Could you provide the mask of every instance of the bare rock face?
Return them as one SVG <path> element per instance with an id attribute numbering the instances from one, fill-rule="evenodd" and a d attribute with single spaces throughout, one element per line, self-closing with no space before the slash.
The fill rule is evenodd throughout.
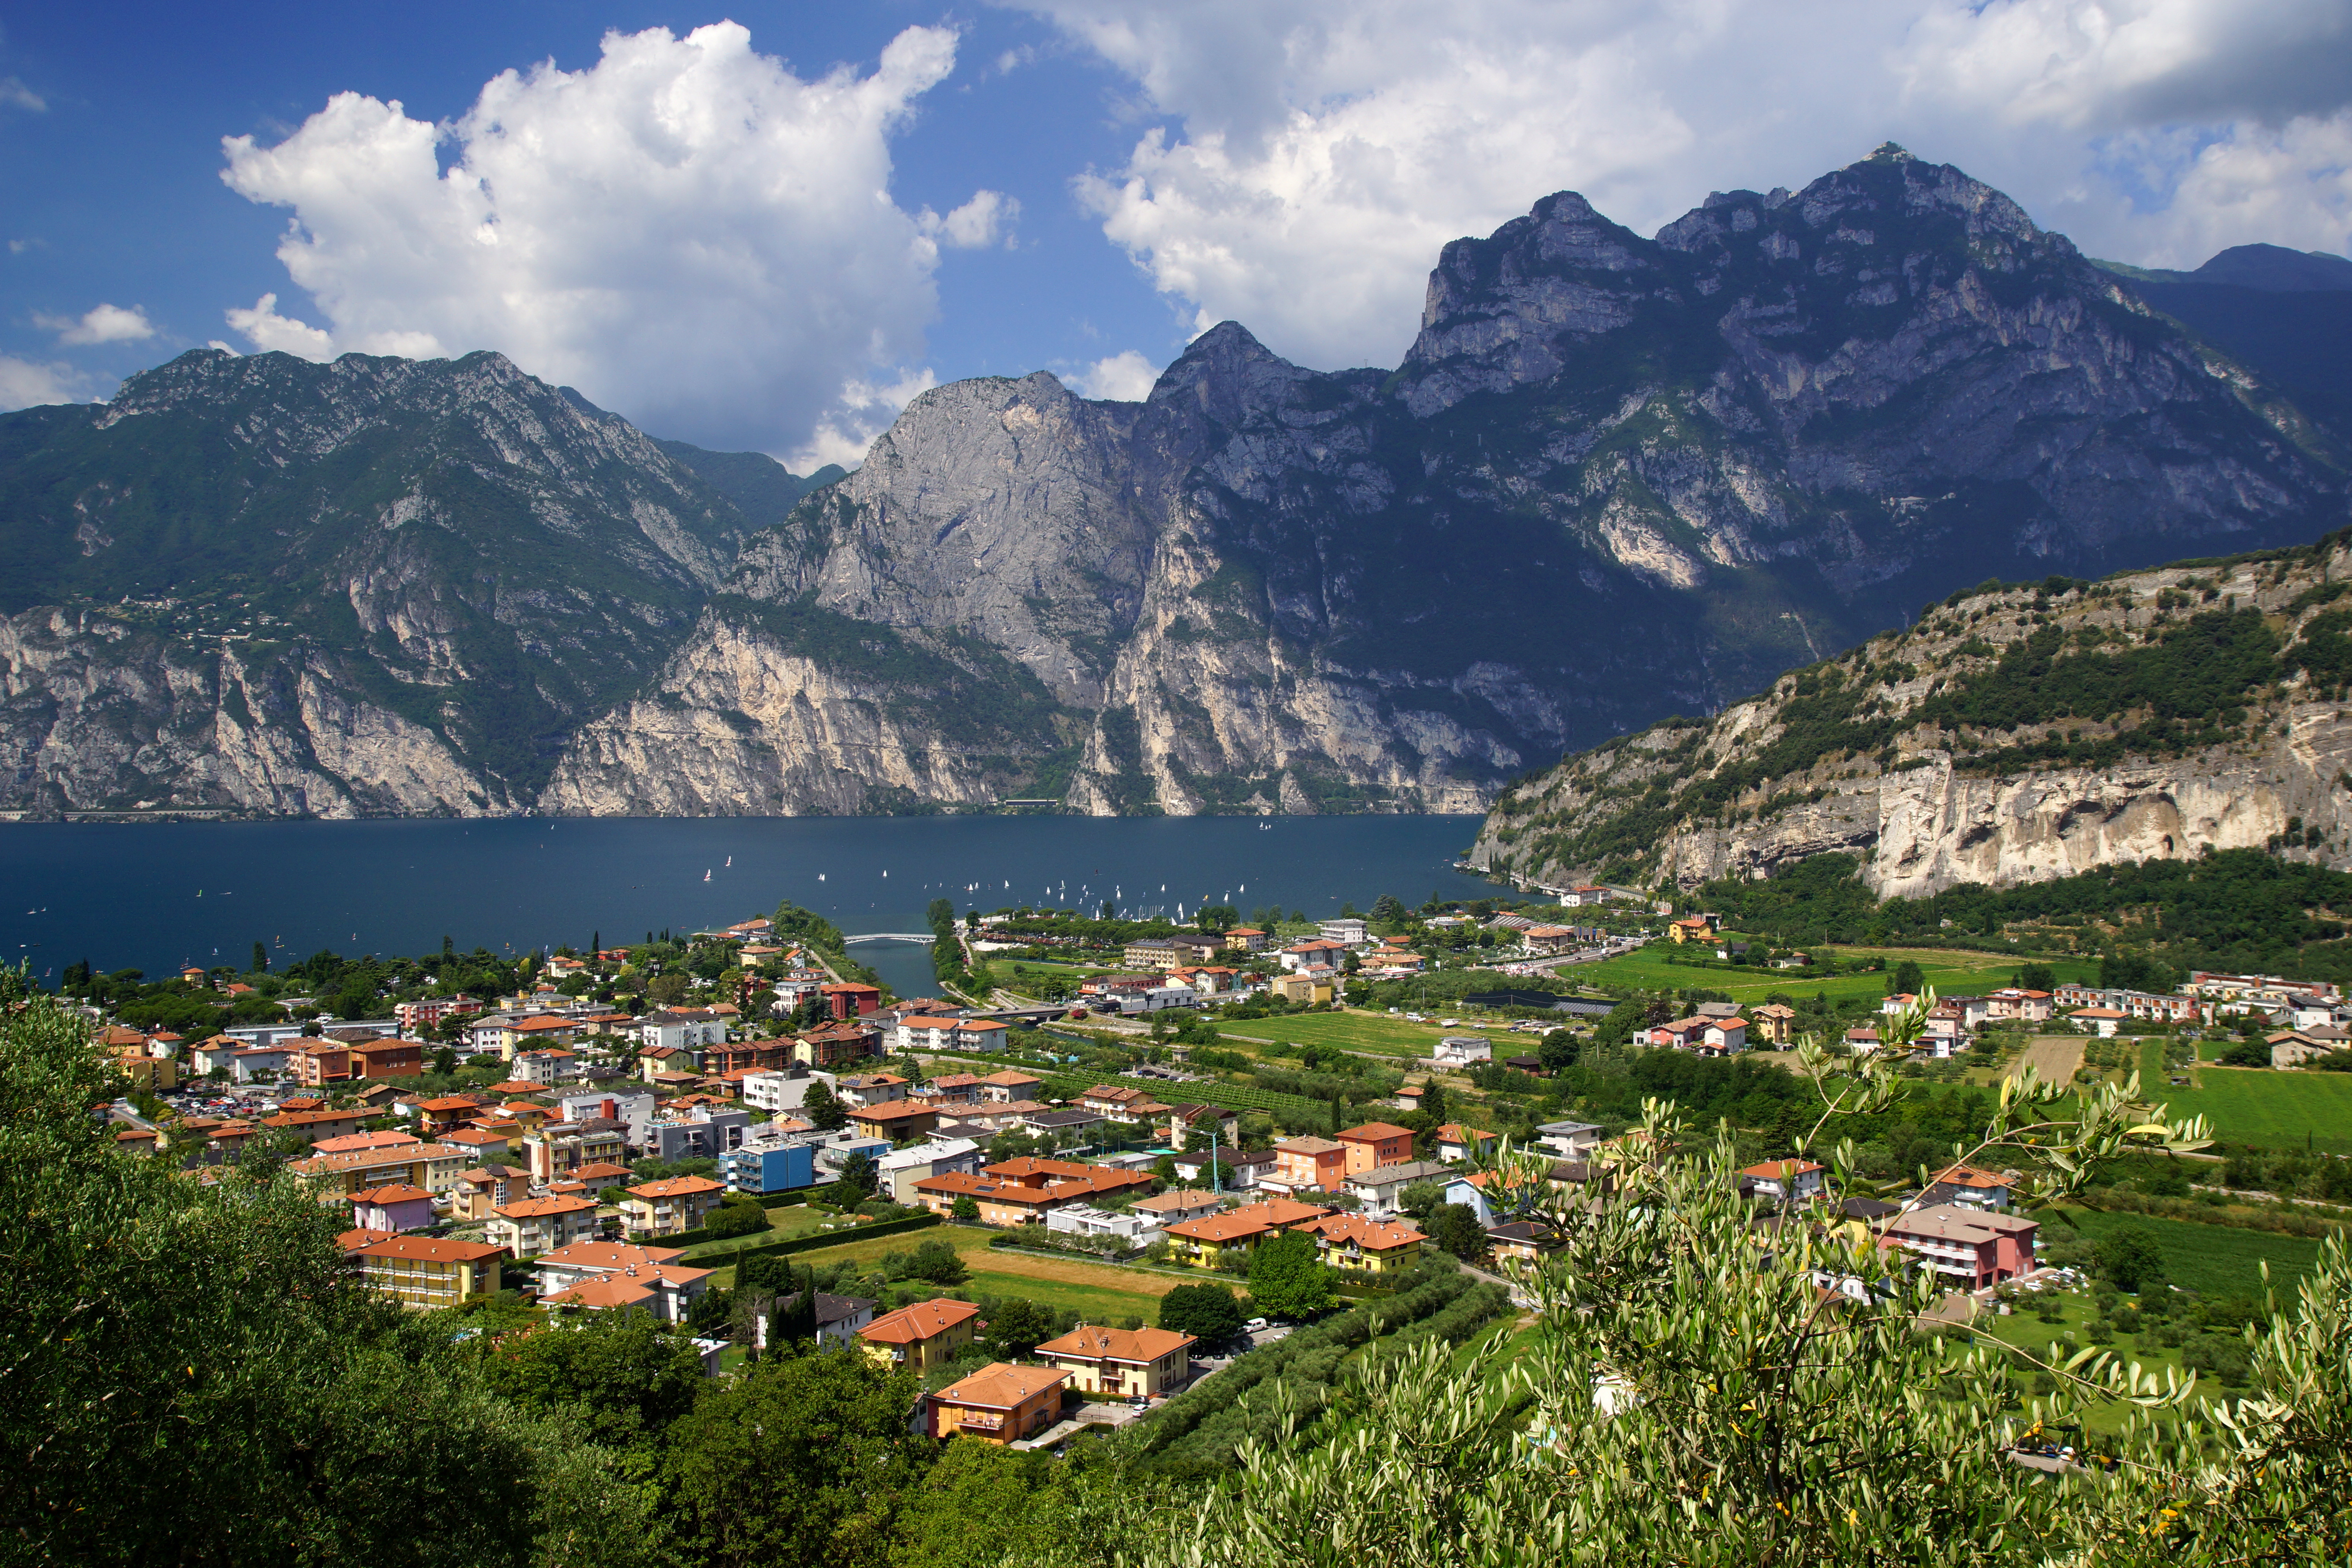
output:
<path id="1" fill-rule="evenodd" d="M 1140 405 L 1086 402 L 1045 374 L 943 386 L 916 400 L 860 469 L 750 545 L 723 593 L 796 616 L 794 635 L 765 643 L 781 683 L 824 710 L 814 676 L 861 624 L 953 663 L 1024 717 L 965 739 L 960 768 L 913 765 L 938 731 L 910 732 L 862 803 L 989 799 L 979 779 L 1091 811 L 1476 810 L 1514 773 L 1671 711 L 1710 710 L 1895 619 L 1901 606 L 2000 570 L 2109 569 L 2200 548 L 2307 537 L 2343 514 L 2343 493 L 2293 407 L 2159 320 L 1997 191 L 1889 148 L 1799 193 L 1723 195 L 1646 240 L 1563 192 L 1486 238 L 1449 244 L 1431 279 L 1421 335 L 1399 371 L 1318 374 L 1282 362 L 1230 322 L 1193 342 Z M 730 613 L 714 610 L 657 681 L 658 702 L 715 733 L 738 729 L 782 757 L 803 740 L 706 657 Z M 573 744 L 550 806 L 601 810 L 664 795 L 612 748 L 614 718 Z M 935 700 L 940 683 L 866 668 L 845 702 L 886 712 Z M 1050 699 L 1050 711 L 1021 705 L 988 658 L 1008 660 Z M 844 808 L 845 784 L 771 797 Z"/>
<path id="2" fill-rule="evenodd" d="M 464 813 L 523 809 L 546 784 L 563 735 L 642 681 L 674 647 L 732 561 L 743 520 L 730 504 L 629 424 L 526 375 L 496 353 L 424 363 L 352 355 L 329 364 L 202 350 L 130 379 L 111 405 L 37 408 L 0 417 L 0 515 L 5 515 L 7 713 L 0 745 L 19 762 L 0 783 L 0 808 L 26 812 L 188 808 L 327 816 Z"/>
<path id="3" fill-rule="evenodd" d="M 199 810 L 344 818 L 366 816 L 475 816 L 508 811 L 512 802 L 485 786 L 441 735 L 394 712 L 351 697 L 356 679 L 314 650 L 262 659 L 230 652 L 196 653 L 106 618 L 50 609 L 0 619 L 0 774 L 16 781 L 11 808 L 38 816 L 77 810 Z"/>
<path id="4" fill-rule="evenodd" d="M 2335 448 L 2263 378 L 2189 336 L 1988 186 L 1889 147 L 1797 193 L 1727 193 L 1644 238 L 1560 192 L 1490 236 L 1448 244 L 1432 275 L 1419 337 L 1401 367 L 1319 373 L 1285 363 L 1230 321 L 1200 336 L 1139 405 L 1085 400 L 1046 374 L 956 383 L 916 398 L 856 473 L 813 490 L 743 455 L 665 444 L 487 353 L 446 363 L 193 353 L 131 380 L 113 405 L 0 416 L 0 613 L 19 618 L 0 809 L 44 811 L 236 799 L 254 811 L 900 812 L 1045 797 L 1090 813 L 1472 811 L 1528 771 L 1675 713 L 1714 712 L 1986 575 L 2093 574 L 2315 538 L 2347 516 Z M 1958 785 L 1903 818 L 2003 812 Z M 258 682 L 279 697 L 239 710 L 227 695 Z M 1832 810 L 1810 832 L 1862 833 Z"/>
<path id="5" fill-rule="evenodd" d="M 1702 723 L 1674 721 L 1580 756 L 1505 794 L 1481 832 L 1473 863 L 1550 887 L 1602 875 L 1691 887 L 1719 878 L 1762 878 L 1819 854 L 1851 853 L 1875 895 L 1922 897 L 1962 882 L 1999 887 L 2065 877 L 2102 866 L 2251 847 L 2352 868 L 2352 544 L 2340 533 L 2313 547 L 2221 563 L 1953 597 L 1908 632 L 1881 636 L 1845 657 L 1786 676 L 1771 691 Z"/>

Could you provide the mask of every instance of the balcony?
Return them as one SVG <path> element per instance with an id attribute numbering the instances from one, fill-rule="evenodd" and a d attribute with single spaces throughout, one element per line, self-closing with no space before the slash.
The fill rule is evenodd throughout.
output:
<path id="1" fill-rule="evenodd" d="M 959 1412 L 956 1424 L 962 1430 L 980 1432 L 1000 1432 L 1007 1426 L 1006 1416 L 997 1414 L 970 1411 Z"/>

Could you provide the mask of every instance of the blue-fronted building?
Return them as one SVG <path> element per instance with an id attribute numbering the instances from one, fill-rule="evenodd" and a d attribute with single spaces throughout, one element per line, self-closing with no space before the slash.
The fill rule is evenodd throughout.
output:
<path id="1" fill-rule="evenodd" d="M 719 1155 L 719 1173 L 729 1191 L 762 1195 L 809 1187 L 816 1184 L 814 1151 L 809 1144 L 766 1138 Z"/>

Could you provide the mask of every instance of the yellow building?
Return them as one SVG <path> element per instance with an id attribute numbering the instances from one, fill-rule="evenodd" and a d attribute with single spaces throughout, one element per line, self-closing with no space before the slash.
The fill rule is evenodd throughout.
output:
<path id="1" fill-rule="evenodd" d="M 868 1358 L 885 1366 L 902 1366 L 923 1371 L 948 1359 L 974 1337 L 980 1309 L 968 1302 L 941 1299 L 906 1307 L 877 1319 L 856 1332 Z"/>
<path id="2" fill-rule="evenodd" d="M 726 1189 L 722 1183 L 705 1177 L 687 1176 L 652 1182 L 625 1189 L 619 1205 L 625 1231 L 632 1239 L 675 1235 L 698 1228 L 719 1205 Z"/>
<path id="3" fill-rule="evenodd" d="M 1713 940 L 1717 929 L 1715 921 L 1705 915 L 1698 915 L 1675 921 L 1669 928 L 1672 940 L 1676 945 L 1695 941 Z"/>
<path id="4" fill-rule="evenodd" d="M 1271 1200 L 1165 1226 L 1163 1234 L 1171 1242 L 1179 1257 L 1197 1267 L 1214 1268 L 1230 1254 L 1251 1252 L 1267 1237 L 1331 1213 L 1327 1208 L 1279 1199 Z"/>
<path id="5" fill-rule="evenodd" d="M 114 1054 L 114 1064 L 130 1080 L 134 1089 L 151 1093 L 169 1092 L 178 1086 L 178 1077 L 174 1058 L 152 1056 L 140 1049 L 127 1049 Z"/>
<path id="6" fill-rule="evenodd" d="M 1071 1386 L 1087 1394 L 1121 1397 L 1157 1397 L 1189 1380 L 1189 1351 L 1198 1338 L 1160 1329 L 1117 1330 L 1083 1324 L 1070 1333 L 1037 1345 L 1036 1354 L 1049 1364 L 1068 1373 Z"/>
<path id="7" fill-rule="evenodd" d="M 486 1244 L 404 1235 L 366 1245 L 354 1253 L 364 1283 L 412 1308 L 455 1307 L 469 1297 L 494 1293 L 501 1289 L 500 1260 L 508 1255 L 505 1248 Z"/>
<path id="8" fill-rule="evenodd" d="M 1060 1411 L 1063 1385 L 1070 1374 L 1045 1367 L 994 1363 L 929 1396 L 929 1432 L 937 1439 L 961 1435 L 998 1445 L 1027 1437 L 1053 1425 Z"/>
<path id="9" fill-rule="evenodd" d="M 315 1154 L 289 1165 L 288 1169 L 298 1174 L 320 1178 L 326 1190 L 348 1194 L 369 1188 L 402 1183 L 436 1194 L 455 1186 L 470 1162 L 465 1153 L 451 1148 L 415 1141 L 362 1150 Z"/>
<path id="10" fill-rule="evenodd" d="M 1269 988 L 1285 1001 L 1296 1004 L 1331 1004 L 1335 999 L 1335 988 L 1331 980 L 1301 974 L 1288 974 L 1274 977 Z"/>
<path id="11" fill-rule="evenodd" d="M 1298 1231 L 1314 1234 L 1320 1260 L 1331 1266 L 1378 1273 L 1409 1266 L 1420 1257 L 1425 1236 L 1402 1218 L 1385 1225 L 1354 1213 L 1339 1213 L 1297 1226 Z"/>

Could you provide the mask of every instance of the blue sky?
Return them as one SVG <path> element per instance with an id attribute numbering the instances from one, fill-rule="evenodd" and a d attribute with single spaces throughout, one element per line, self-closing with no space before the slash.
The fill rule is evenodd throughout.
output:
<path id="1" fill-rule="evenodd" d="M 2343 252 L 2352 215 L 2352 0 L 2281 0 L 2254 11 L 2220 0 L 1032 0 L 995 5 L 460 5 L 13 6 L 0 13 L 0 130 L 8 174 L 0 232 L 0 405 L 107 395 L 119 377 L 208 342 L 306 353 L 501 351 L 667 435 L 810 460 L 854 456 L 908 395 L 939 380 L 1049 368 L 1094 395 L 1135 396 L 1196 330 L 1230 315 L 1306 364 L 1394 363 L 1414 331 L 1424 274 L 1446 237 L 1486 231 L 1561 187 L 1646 233 L 1720 187 L 1797 185 L 1890 138 L 1995 183 L 2096 255 L 2189 267 L 2222 246 L 2253 239 Z"/>
<path id="2" fill-rule="evenodd" d="M 56 355 L 56 335 L 35 320 L 79 317 L 100 300 L 142 310 L 156 335 L 68 351 L 74 369 L 115 378 L 218 338 L 248 349 L 225 323 L 224 310 L 289 287 L 274 250 L 288 214 L 242 198 L 221 182 L 223 136 L 282 140 L 339 89 L 402 100 L 412 117 L 443 120 L 461 115 L 497 72 L 550 58 L 569 71 L 595 66 L 604 33 L 666 26 L 679 34 L 725 15 L 750 27 L 755 46 L 811 76 L 844 61 L 865 71 L 904 26 L 950 21 L 963 30 L 957 75 L 929 92 L 891 145 L 894 192 L 902 206 L 950 211 L 980 188 L 1000 189 L 1021 202 L 1016 248 L 959 251 L 939 268 L 928 360 L 939 379 L 1079 366 L 1130 350 L 1164 363 L 1190 338 L 1188 310 L 1162 297 L 1070 195 L 1069 177 L 1091 164 L 1118 165 L 1135 139 L 1143 106 L 1113 69 L 1034 17 L 985 8 L 962 13 L 913 5 L 582 7 L 534 3 L 488 6 L 421 2 L 392 7 L 254 3 L 225 16 L 180 5 L 17 10 L 7 25 L 0 69 L 38 93 L 47 110 L 0 117 L 12 170 L 0 279 L 0 350 L 37 361 Z M 1020 68 L 1000 74 L 992 63 L 1008 51 L 1026 52 Z"/>

